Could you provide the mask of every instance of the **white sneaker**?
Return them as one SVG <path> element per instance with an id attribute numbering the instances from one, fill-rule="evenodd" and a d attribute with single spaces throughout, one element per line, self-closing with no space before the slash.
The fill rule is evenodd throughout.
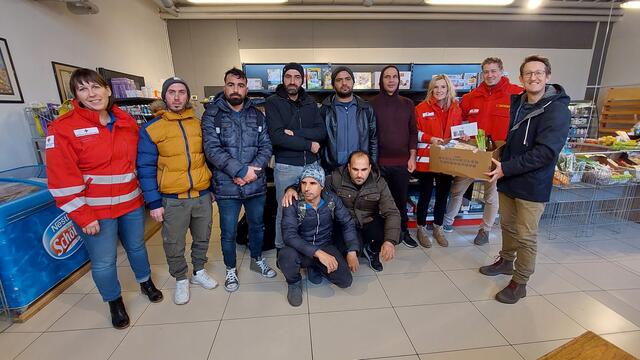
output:
<path id="1" fill-rule="evenodd" d="M 202 270 L 197 271 L 195 275 L 192 276 L 190 282 L 193 284 L 197 284 L 201 286 L 206 289 L 214 289 L 218 285 L 217 281 L 209 276 L 205 269 L 200 269 Z"/>
<path id="2" fill-rule="evenodd" d="M 174 303 L 177 305 L 181 305 L 186 304 L 189 300 L 190 296 L 189 287 L 189 281 L 186 279 L 182 280 L 176 281 L 176 287 L 174 295 Z"/>
<path id="3" fill-rule="evenodd" d="M 229 292 L 233 292 L 237 290 L 239 287 L 239 283 L 238 278 L 236 272 L 236 268 L 227 268 L 226 272 L 225 283 L 225 290 Z"/>

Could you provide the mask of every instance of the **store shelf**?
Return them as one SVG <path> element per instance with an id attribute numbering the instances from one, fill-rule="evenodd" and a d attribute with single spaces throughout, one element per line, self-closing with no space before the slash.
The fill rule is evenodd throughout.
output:
<path id="1" fill-rule="evenodd" d="M 114 99 L 114 103 L 117 105 L 133 105 L 150 104 L 155 101 L 160 99 L 154 98 L 132 97 L 134 98 L 124 98 Z"/>

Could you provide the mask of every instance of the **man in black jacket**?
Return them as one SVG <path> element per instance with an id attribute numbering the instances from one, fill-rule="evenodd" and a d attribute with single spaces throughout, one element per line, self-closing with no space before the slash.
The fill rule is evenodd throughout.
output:
<path id="1" fill-rule="evenodd" d="M 491 176 L 491 181 L 498 181 L 500 219 L 502 230 L 502 248 L 499 259 L 493 264 L 479 268 L 480 272 L 489 276 L 501 274 L 513 275 L 509 285 L 495 295 L 497 300 L 503 303 L 513 304 L 526 295 L 526 284 L 534 271 L 537 248 L 537 236 L 539 223 L 545 203 L 549 201 L 555 167 L 559 153 L 565 144 L 570 124 L 569 97 L 560 85 L 548 83 L 551 73 L 551 67 L 548 59 L 537 55 L 526 57 L 520 68 L 520 80 L 526 89 L 522 95 L 512 95 L 509 130 L 500 161 L 494 160 L 496 169 L 486 174 Z"/>
<path id="2" fill-rule="evenodd" d="M 377 164 L 378 158 L 378 140 L 376 126 L 376 119 L 373 108 L 368 102 L 353 94 L 354 78 L 353 72 L 348 67 L 340 66 L 333 70 L 331 79 L 336 95 L 329 96 L 324 100 L 320 111 L 326 125 L 327 138 L 326 145 L 322 151 L 322 165 L 328 173 L 334 169 L 346 164 L 349 154 L 356 150 L 366 151 Z"/>
<path id="3" fill-rule="evenodd" d="M 359 265 L 357 255 L 360 245 L 357 237 L 354 220 L 335 193 L 323 191 L 325 177 L 323 169 L 316 165 L 306 166 L 301 176 L 301 184 L 302 196 L 294 205 L 283 209 L 282 230 L 286 246 L 279 251 L 278 258 L 278 263 L 288 283 L 288 302 L 293 306 L 300 306 L 302 302 L 302 278 L 300 274 L 300 267 L 307 267 L 309 281 L 318 285 L 322 280 L 322 275 L 334 284 L 341 288 L 348 288 L 352 282 L 352 276 L 350 271 L 355 272 Z M 342 236 L 347 252 L 346 259 L 334 244 L 334 227 L 336 223 L 340 224 Z"/>
<path id="4" fill-rule="evenodd" d="M 267 98 L 265 107 L 267 124 L 275 157 L 274 178 L 278 205 L 286 188 L 297 181 L 305 165 L 315 163 L 319 160 L 320 143 L 324 141 L 326 134 L 323 120 L 320 116 L 316 101 L 302 89 L 304 70 L 300 64 L 290 63 L 283 68 L 283 83 L 277 86 L 275 94 Z M 281 231 L 282 207 L 279 204 L 276 218 L 276 228 L 275 245 L 279 249 L 284 246 Z"/>

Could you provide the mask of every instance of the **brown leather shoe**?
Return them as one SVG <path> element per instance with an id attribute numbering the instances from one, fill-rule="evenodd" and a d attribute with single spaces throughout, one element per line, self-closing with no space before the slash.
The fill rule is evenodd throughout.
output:
<path id="1" fill-rule="evenodd" d="M 446 239 L 444 231 L 441 225 L 438 225 L 434 224 L 433 227 L 433 235 L 436 241 L 440 246 L 444 247 L 448 247 L 449 244 L 447 239 Z"/>
<path id="2" fill-rule="evenodd" d="M 526 284 L 519 284 L 512 280 L 511 280 L 509 284 L 504 289 L 497 293 L 495 297 L 497 301 L 507 304 L 514 304 L 518 302 L 522 298 L 526 297 Z"/>
<path id="3" fill-rule="evenodd" d="M 426 226 L 422 226 L 418 225 L 417 228 L 417 233 L 418 241 L 420 245 L 426 248 L 430 248 L 432 246 L 432 242 L 427 233 Z"/>

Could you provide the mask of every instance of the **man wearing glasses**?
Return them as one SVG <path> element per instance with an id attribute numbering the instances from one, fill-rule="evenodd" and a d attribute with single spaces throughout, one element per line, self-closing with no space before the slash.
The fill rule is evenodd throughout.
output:
<path id="1" fill-rule="evenodd" d="M 545 203 L 549 201 L 554 171 L 558 156 L 566 141 L 570 124 L 569 97 L 560 85 L 550 84 L 551 66 L 548 59 L 537 55 L 526 57 L 520 68 L 520 80 L 524 85 L 525 93 L 511 97 L 509 130 L 500 161 L 493 160 L 497 168 L 488 173 L 492 182 L 497 181 L 503 245 L 498 259 L 494 264 L 482 267 L 478 270 L 484 275 L 491 276 L 502 274 L 513 275 L 509 285 L 496 294 L 496 300 L 503 303 L 512 304 L 526 296 L 526 284 L 534 271 L 537 248 L 537 237 L 539 222 L 544 209 Z"/>
<path id="2" fill-rule="evenodd" d="M 501 59 L 496 57 L 488 57 L 482 63 L 482 72 L 483 82 L 475 89 L 462 97 L 461 106 L 463 119 L 468 121 L 477 123 L 478 128 L 484 130 L 486 135 L 491 135 L 494 141 L 506 141 L 509 124 L 510 96 L 522 93 L 523 88 L 510 82 L 508 78 L 503 75 L 503 63 Z M 489 242 L 489 235 L 498 212 L 498 194 L 495 182 L 484 182 L 484 203 L 483 222 L 474 240 L 475 245 L 483 245 Z M 456 176 L 454 180 L 451 189 L 450 199 L 448 203 L 443 226 L 445 232 L 452 232 L 454 219 L 461 207 L 463 196 L 469 186 L 473 184 L 474 179 Z"/>

